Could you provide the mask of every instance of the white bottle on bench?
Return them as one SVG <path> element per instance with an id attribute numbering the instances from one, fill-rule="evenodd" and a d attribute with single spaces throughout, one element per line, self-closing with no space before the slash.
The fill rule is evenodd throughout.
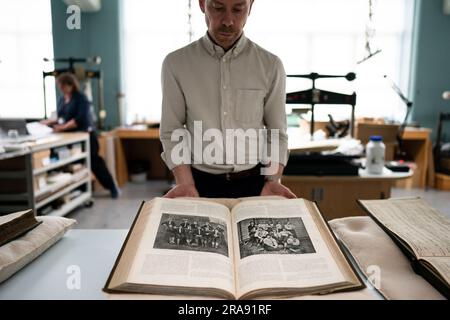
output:
<path id="1" fill-rule="evenodd" d="M 371 136 L 369 142 L 366 147 L 366 159 L 367 157 L 366 166 L 366 171 L 370 174 L 382 174 L 385 164 L 385 152 L 386 148 L 384 144 L 381 136 Z"/>

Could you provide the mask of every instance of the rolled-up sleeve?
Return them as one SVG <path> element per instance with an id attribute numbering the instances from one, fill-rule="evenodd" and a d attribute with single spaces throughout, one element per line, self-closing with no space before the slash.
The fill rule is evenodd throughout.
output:
<path id="1" fill-rule="evenodd" d="M 272 144 L 270 131 L 274 129 L 279 129 L 279 143 L 278 147 L 279 155 L 279 163 L 286 167 L 289 158 L 287 128 L 286 107 L 286 76 L 283 64 L 279 58 L 277 57 L 274 64 L 274 70 L 272 74 L 270 89 L 266 97 L 264 109 L 264 123 L 269 132 L 268 133 L 267 150 L 272 150 Z"/>
<path id="2" fill-rule="evenodd" d="M 161 155 L 162 159 L 170 170 L 174 169 L 178 164 L 173 163 L 171 155 L 173 149 L 180 141 L 171 141 L 172 134 L 176 129 L 184 129 L 186 118 L 186 105 L 185 98 L 179 83 L 176 78 L 171 65 L 171 57 L 169 54 L 163 62 L 161 75 L 162 89 L 162 112 L 160 128 L 160 139 L 163 147 L 163 151 Z"/>

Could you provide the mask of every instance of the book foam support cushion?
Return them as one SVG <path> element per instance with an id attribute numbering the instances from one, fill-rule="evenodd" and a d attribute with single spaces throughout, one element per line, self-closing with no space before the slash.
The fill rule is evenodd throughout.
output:
<path id="1" fill-rule="evenodd" d="M 445 299 L 439 292 L 422 277 L 414 272 L 410 262 L 402 252 L 386 233 L 369 217 L 351 217 L 329 221 L 331 228 L 351 253 L 363 273 L 370 279 L 375 279 L 374 271 L 379 270 L 378 289 L 387 299 L 399 300 L 436 299 Z"/>
<path id="2" fill-rule="evenodd" d="M 37 220 L 43 222 L 39 226 L 25 234 L 25 235 L 0 247 L 0 283 L 2 283 L 39 256 L 59 240 L 63 237 L 67 230 L 69 230 L 76 222 L 76 220 L 58 217 L 37 217 Z"/>

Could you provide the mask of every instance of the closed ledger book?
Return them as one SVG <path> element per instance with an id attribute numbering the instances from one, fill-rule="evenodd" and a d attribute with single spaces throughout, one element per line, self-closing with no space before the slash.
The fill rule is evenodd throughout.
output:
<path id="1" fill-rule="evenodd" d="M 406 255 L 411 260 L 412 266 L 416 273 L 420 274 L 447 298 L 450 298 L 450 219 L 447 218 L 420 198 L 409 198 L 405 199 L 373 200 L 358 201 L 359 203 L 379 225 L 393 240 Z"/>
<path id="2" fill-rule="evenodd" d="M 305 200 L 265 200 L 253 199 L 241 200 L 232 208 L 211 201 L 156 198 L 142 204 L 105 286 L 104 291 L 111 293 L 144 293 L 148 294 L 206 296 L 233 299 L 248 299 L 260 297 L 285 297 L 336 292 L 360 289 L 365 286 L 342 251 L 315 204 Z"/>
<path id="3" fill-rule="evenodd" d="M 0 216 L 0 247 L 9 242 L 14 240 L 19 237 L 36 227 L 42 222 L 37 221 L 34 214 L 34 210 L 29 210 L 27 211 L 19 212 L 3 216 Z"/>

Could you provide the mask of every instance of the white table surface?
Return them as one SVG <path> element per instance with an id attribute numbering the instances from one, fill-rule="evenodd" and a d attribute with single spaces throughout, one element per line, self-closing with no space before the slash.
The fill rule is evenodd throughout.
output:
<path id="1" fill-rule="evenodd" d="M 102 291 L 127 234 L 127 230 L 75 230 L 70 231 L 58 242 L 39 257 L 10 278 L 0 285 L 0 300 L 76 300 L 80 299 L 89 300 L 103 300 L 108 298 L 107 294 Z M 80 268 L 80 290 L 68 289 L 67 282 L 70 276 L 68 270 L 72 265 Z M 382 299 L 382 296 L 365 281 L 373 295 L 375 299 Z"/>
<path id="2" fill-rule="evenodd" d="M 106 299 L 107 295 L 102 290 L 127 234 L 127 230 L 71 230 L 58 242 L 39 257 L 21 270 L 12 277 L 0 285 L 0 300 L 10 300 L 47 299 L 51 300 L 58 299 L 64 300 L 81 299 Z M 80 290 L 70 290 L 67 286 L 67 281 L 70 276 L 66 270 L 71 266 L 78 266 L 81 274 L 80 280 L 81 286 Z"/>

